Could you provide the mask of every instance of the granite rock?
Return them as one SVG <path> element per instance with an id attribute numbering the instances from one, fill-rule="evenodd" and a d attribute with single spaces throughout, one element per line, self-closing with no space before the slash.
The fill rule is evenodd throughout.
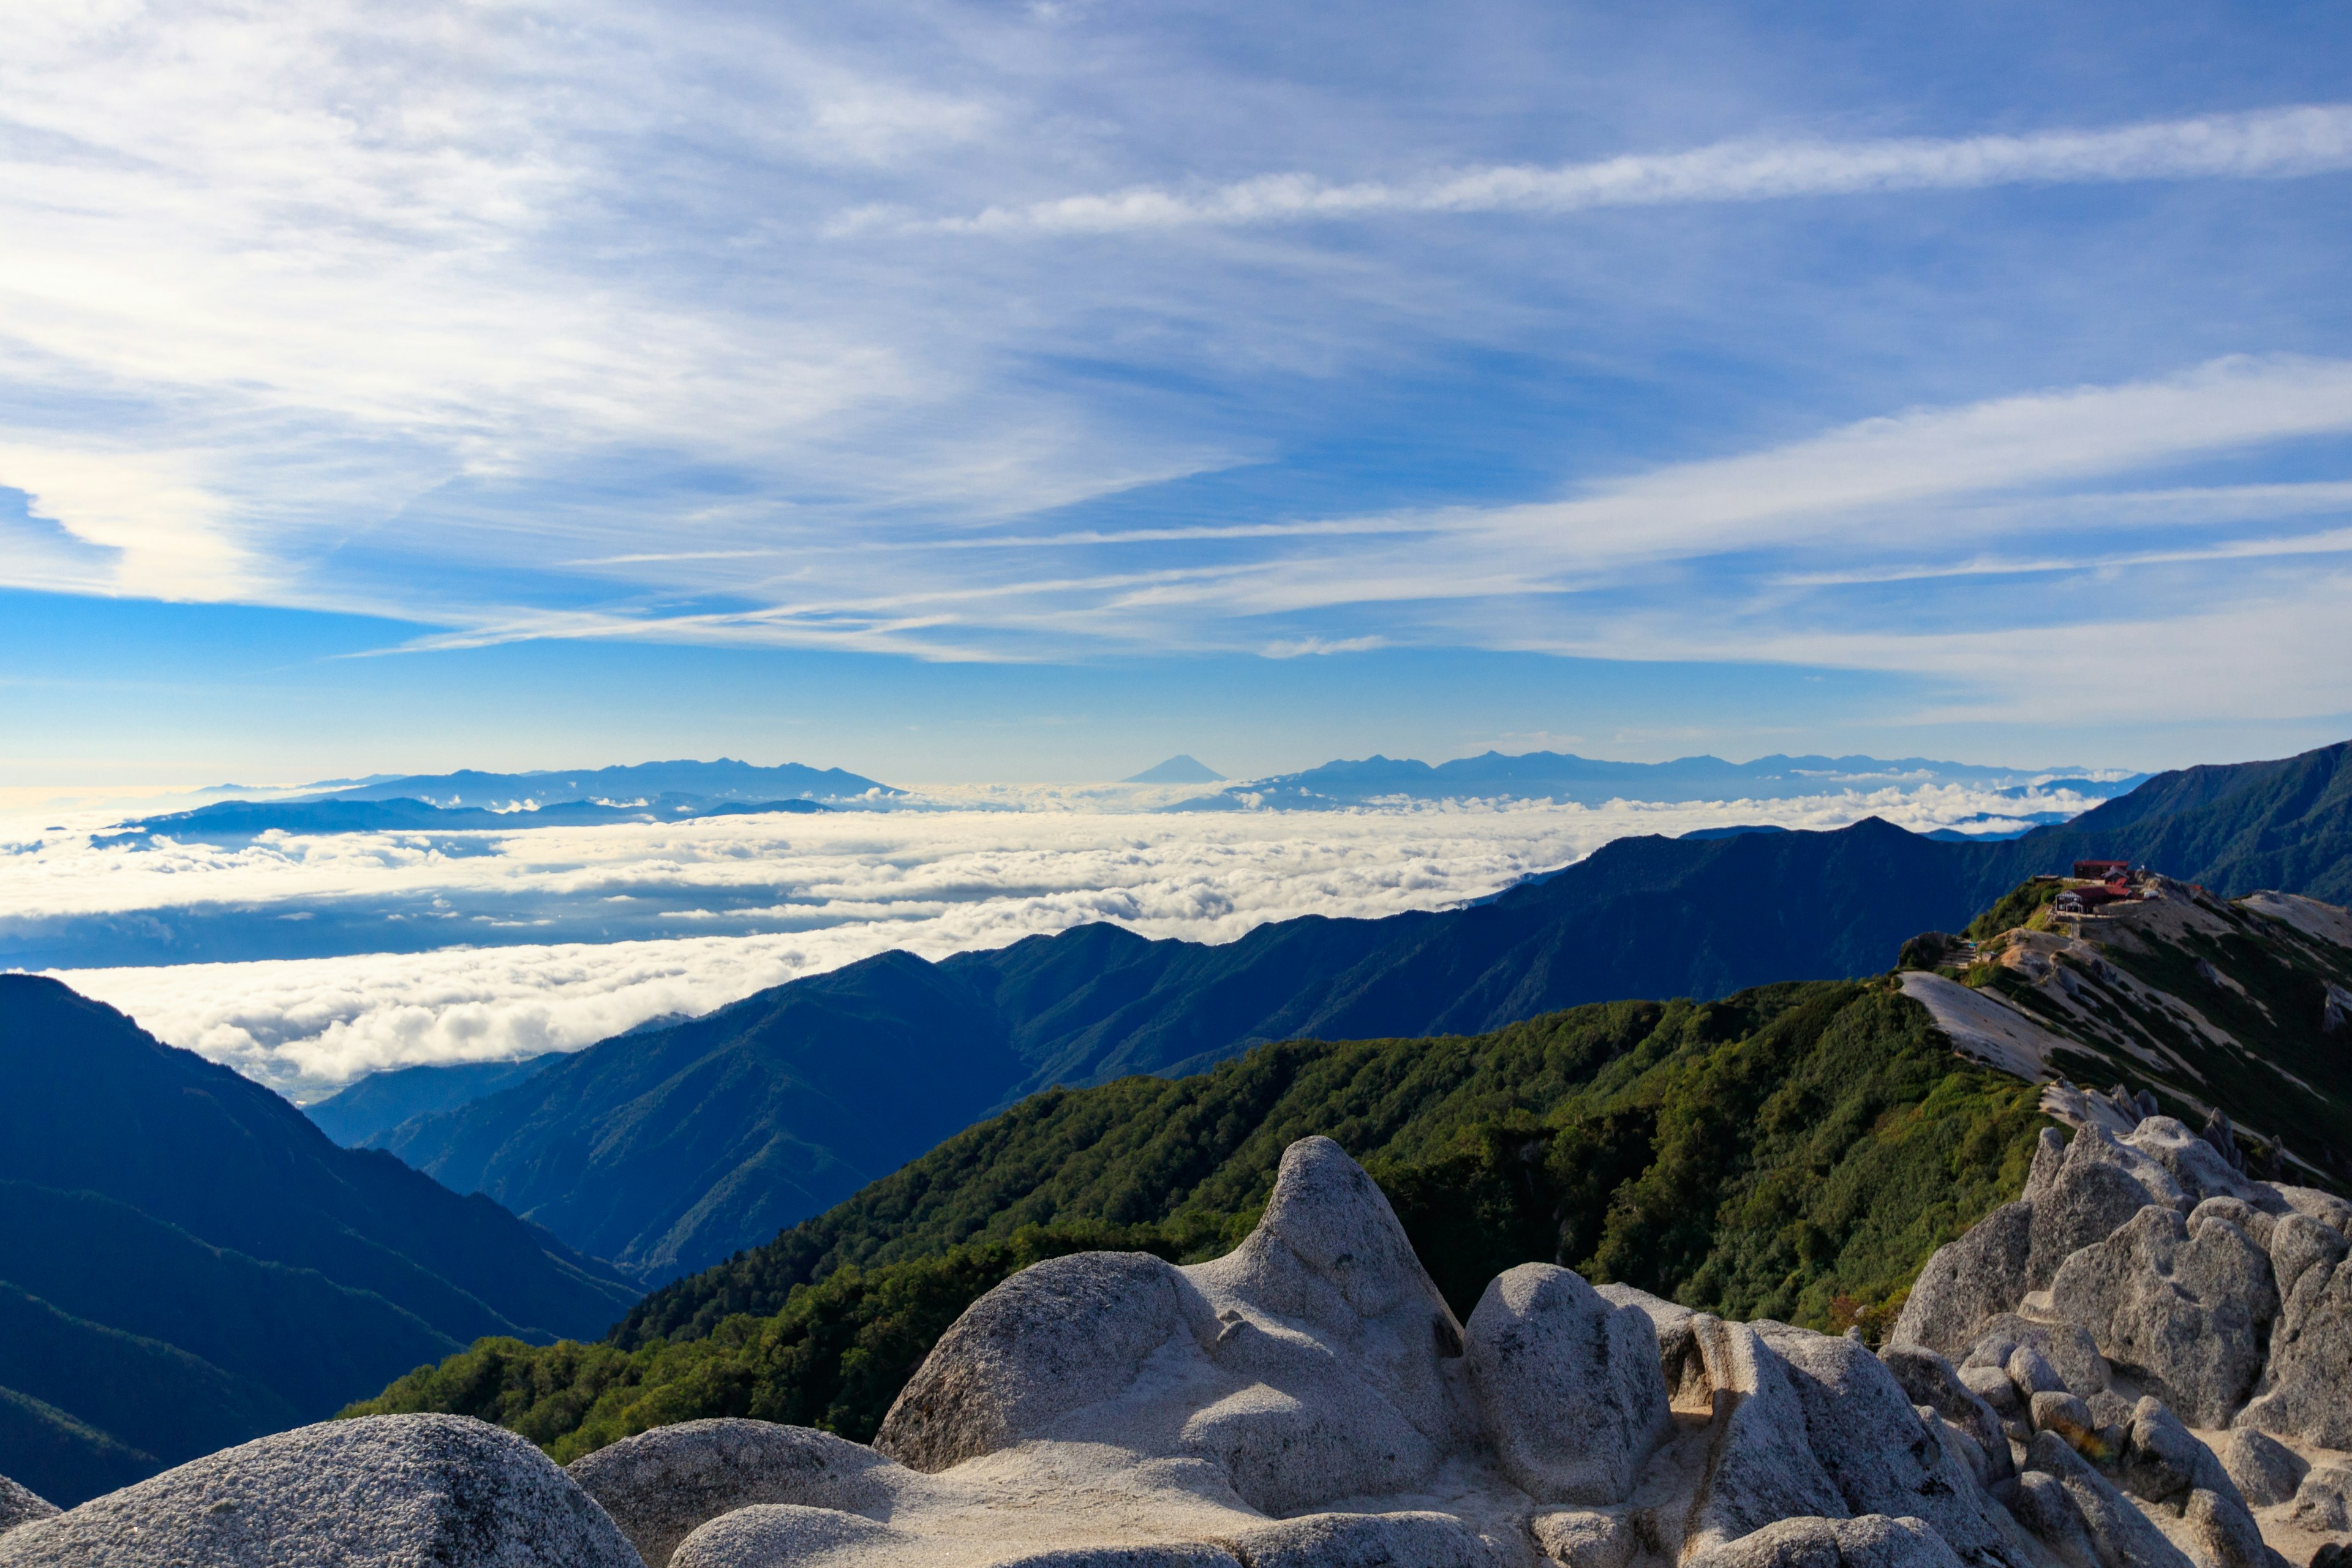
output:
<path id="1" fill-rule="evenodd" d="M 640 1558 L 614 1523 L 562 1469 L 517 1435 L 472 1418 L 430 1415 L 373 1416 L 308 1426 L 231 1447 L 0 1536 L 0 1565 L 47 1568 L 383 1568 L 389 1564 L 449 1565 L 453 1568 L 641 1568 Z"/>
<path id="2" fill-rule="evenodd" d="M 2103 1568 L 2193 1568 L 2192 1561 L 2094 1468 L 2054 1433 L 2037 1434 L 2029 1450 L 2028 1468 L 2057 1479 L 2074 1507 Z"/>
<path id="3" fill-rule="evenodd" d="M 807 1428 L 732 1418 L 689 1421 L 633 1436 L 576 1460 L 566 1470 L 618 1525 L 650 1568 L 663 1568 L 679 1543 L 707 1521 L 753 1505 L 774 1504 L 887 1517 L 893 1495 L 877 1473 L 898 1468 L 873 1448 Z"/>
<path id="4" fill-rule="evenodd" d="M 2223 1220 L 2207 1219 L 2192 1231 L 2179 1213 L 2149 1205 L 2107 1237 L 2070 1256 L 2049 1288 L 2053 1311 L 2088 1328 L 2107 1360 L 2133 1374 L 2197 1426 L 2223 1427 L 2246 1400 L 2263 1373 L 2269 1326 L 2279 1309 L 2268 1259 L 2243 1231 Z"/>
<path id="5" fill-rule="evenodd" d="M 1504 1473 L 1539 1502 L 1614 1503 L 1631 1492 L 1640 1465 L 1664 1436 L 1670 1422 L 1660 1350 L 1651 1317 L 1637 1308 L 1612 1306 L 1572 1271 L 1545 1264 L 1525 1264 L 1491 1281 L 1465 1328 L 1465 1369 Z"/>
<path id="6" fill-rule="evenodd" d="M 2336 1533 L 2352 1531 L 2352 1468 L 2335 1464 L 2314 1466 L 2303 1479 L 2294 1497 L 2293 1516 L 2297 1524 L 2315 1533 Z"/>
<path id="7" fill-rule="evenodd" d="M 1321 1513 L 1280 1521 L 1235 1536 L 1234 1552 L 1253 1568 L 1379 1568 L 1387 1564 L 1415 1568 L 1499 1568 L 1499 1561 L 1486 1542 L 1463 1521 L 1448 1514 L 1425 1510 L 1372 1514 Z"/>
<path id="8" fill-rule="evenodd" d="M 1957 1239 L 1936 1251 L 1922 1268 L 1889 1337 L 1890 1343 L 1922 1347 L 1950 1357 L 1964 1354 L 1981 1336 L 1980 1325 L 1988 1319 L 2012 1310 L 2032 1286 L 2029 1267 L 2035 1205 L 2019 1201 L 1994 1210 Z"/>
<path id="9" fill-rule="evenodd" d="M 1870 1515 L 1853 1519 L 1794 1518 L 1778 1521 L 1738 1540 L 1717 1545 L 1684 1560 L 1687 1568 L 1960 1568 L 1961 1560 L 1922 1520 Z"/>
<path id="10" fill-rule="evenodd" d="M 5 1476 L 0 1476 L 0 1533 L 16 1526 L 57 1515 L 60 1510 L 42 1497 Z"/>
<path id="11" fill-rule="evenodd" d="M 2301 1457 L 2266 1435 L 2251 1427 L 2240 1426 L 2230 1431 L 2218 1458 L 2247 1502 L 2255 1507 L 2266 1507 L 2290 1500 L 2311 1467 Z"/>
<path id="12" fill-rule="evenodd" d="M 1987 1461 L 1988 1472 L 1979 1478 L 1987 1485 L 2015 1471 L 1998 1411 L 1971 1387 L 1958 1369 L 1943 1356 L 1922 1347 L 1889 1346 L 1880 1357 L 1913 1404 L 1934 1409 L 1975 1444 Z"/>
<path id="13" fill-rule="evenodd" d="M 1176 1338 L 1213 1335 L 1209 1315 L 1178 1268 L 1144 1253 L 1081 1253 L 1046 1260 L 1024 1269 L 986 1293 L 950 1328 L 893 1403 L 875 1440 L 876 1450 L 914 1469 L 931 1472 L 1051 1432 L 1057 1418 L 1130 1384 L 1148 1358 Z"/>

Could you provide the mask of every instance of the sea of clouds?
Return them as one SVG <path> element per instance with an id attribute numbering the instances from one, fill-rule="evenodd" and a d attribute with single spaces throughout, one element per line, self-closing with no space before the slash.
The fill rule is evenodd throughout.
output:
<path id="1" fill-rule="evenodd" d="M 1579 858 L 1614 837 L 1751 823 L 1827 829 L 1874 814 L 1912 829 L 2000 827 L 1986 813 L 2085 809 L 2096 802 L 2059 793 L 2019 801 L 1962 785 L 1761 802 L 1576 805 L 1463 802 L 1325 813 L 1155 814 L 1164 791 L 932 791 L 926 810 L 452 834 L 268 836 L 246 845 L 108 841 L 88 820 L 0 830 L 0 904 L 14 952 L 106 952 L 105 964 L 21 962 L 126 1011 L 153 1033 L 306 1100 L 374 1069 L 573 1049 L 666 1015 L 698 1015 L 761 989 L 898 947 L 932 958 L 1108 920 L 1150 937 L 1221 942 L 1295 915 L 1370 917 L 1463 903 Z"/>

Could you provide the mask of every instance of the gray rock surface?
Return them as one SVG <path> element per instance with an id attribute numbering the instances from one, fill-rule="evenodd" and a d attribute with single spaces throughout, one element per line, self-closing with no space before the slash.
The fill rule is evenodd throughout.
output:
<path id="1" fill-rule="evenodd" d="M 2066 1141 L 2064 1135 L 2055 1127 L 2044 1127 L 2039 1134 L 2035 1152 L 2021 1200 L 2029 1204 L 2049 1190 L 2063 1165 Z"/>
<path id="2" fill-rule="evenodd" d="M 2294 1300 L 2296 1288 L 2313 1268 L 2341 1264 L 2352 1246 L 2344 1237 L 2316 1218 L 2303 1215 L 2288 1215 L 2273 1221 L 2266 1245 L 2273 1269 L 2274 1284 L 2283 1302 Z M 2320 1277 L 2323 1288 L 2326 1276 Z"/>
<path id="3" fill-rule="evenodd" d="M 673 1553 L 647 1560 L 649 1566 L 666 1563 L 671 1568 L 786 1568 L 833 1554 L 852 1556 L 917 1552 L 923 1545 L 919 1538 L 857 1514 L 823 1508 L 785 1504 L 752 1503 L 714 1517 L 685 1536 Z"/>
<path id="4" fill-rule="evenodd" d="M 2251 1427 L 2241 1426 L 2232 1430 L 2225 1440 L 2218 1458 L 2249 1505 L 2265 1507 L 2285 1502 L 2293 1497 L 2310 1467 L 2301 1457 L 2269 1436 Z"/>
<path id="5" fill-rule="evenodd" d="M 2243 1507 L 2209 1489 L 2198 1489 L 2189 1495 L 2183 1510 L 2182 1528 L 2194 1547 L 2198 1560 L 2222 1568 L 2285 1568 L 2284 1561 L 2269 1549 L 2252 1514 Z"/>
<path id="6" fill-rule="evenodd" d="M 2030 1547 L 1979 1483 L 1972 1468 L 1955 1463 L 1920 1420 L 1894 1373 L 1861 1343 L 1765 1321 L 1753 1327 L 1782 1357 L 1804 1417 L 1806 1443 L 1851 1514 L 1923 1519 L 1942 1542 L 1969 1563 L 2026 1566 L 2034 1561 Z"/>
<path id="7" fill-rule="evenodd" d="M 2049 1289 L 2053 1311 L 2089 1329 L 2107 1360 L 2133 1374 L 2197 1426 L 2224 1427 L 2252 1393 L 2264 1365 L 2264 1339 L 2279 1307 L 2267 1257 L 2243 1231 L 2223 1220 L 2206 1219 L 2192 1231 L 2179 1213 L 2152 1206 L 2140 1210 L 2111 1236 L 2068 1257 Z"/>
<path id="8" fill-rule="evenodd" d="M 1923 1347 L 1950 1357 L 1964 1354 L 1979 1340 L 1984 1321 L 2014 1309 L 2031 1287 L 2029 1266 L 2034 1205 L 2020 1202 L 1996 1209 L 1958 1238 L 1937 1250 L 1924 1266 L 1889 1337 L 1891 1343 Z"/>
<path id="9" fill-rule="evenodd" d="M 59 1510 L 56 1506 L 28 1489 L 4 1476 L 0 1476 L 0 1533 L 19 1525 L 56 1515 Z"/>
<path id="10" fill-rule="evenodd" d="M 1823 1469 L 1809 1440 L 1805 1410 L 1785 1361 L 1756 1328 L 1702 1315 L 1693 1320 L 1694 1341 L 1702 1356 L 1718 1413 L 1709 1446 L 1706 1473 L 1685 1529 L 1687 1546 L 1701 1552 L 1752 1534 L 1780 1521 L 1797 1517 L 1843 1518 L 1850 1511 L 1838 1488 Z"/>
<path id="11" fill-rule="evenodd" d="M 2046 1393 L 2071 1394 L 2071 1386 L 2035 1346 L 2021 1343 L 2011 1349 L 2002 1366 L 2021 1398 L 2029 1404 L 2037 1396 Z"/>
<path id="12" fill-rule="evenodd" d="M 1988 1365 L 2006 1370 L 2019 1347 L 2030 1349 L 2057 1373 L 2064 1389 L 2087 1398 L 2108 1386 L 2112 1373 L 2091 1332 L 2078 1323 L 2036 1321 L 2013 1313 L 1994 1318 L 1983 1324 L 1984 1336 L 1961 1363 L 1964 1375 L 1970 1368 Z"/>
<path id="13" fill-rule="evenodd" d="M 1504 1473 L 1539 1502 L 1614 1503 L 1631 1492 L 1639 1468 L 1671 1426 L 1660 1349 L 1651 1317 L 1636 1307 L 1614 1307 L 1570 1269 L 1526 1263 L 1490 1281 L 1465 1330 L 1465 1370 Z"/>
<path id="14" fill-rule="evenodd" d="M 875 1449 L 917 1470 L 934 1471 L 1046 1433 L 1058 1417 L 1130 1384 L 1147 1359 L 1178 1334 L 1213 1337 L 1216 1330 L 1198 1295 L 1171 1264 L 1145 1253 L 1084 1253 L 1046 1260 L 1017 1273 L 985 1294 L 950 1327 L 894 1402 L 877 1436 Z"/>
<path id="15" fill-rule="evenodd" d="M 656 1429 L 619 1441 L 573 1462 L 566 1470 L 621 1528 L 649 1568 L 663 1568 L 681 1542 L 707 1521 L 757 1504 L 788 1504 L 887 1518 L 893 1493 L 876 1473 L 895 1467 L 871 1447 L 814 1430 L 745 1419 L 703 1419 Z"/>
<path id="16" fill-rule="evenodd" d="M 2332 1448 L 2352 1448 L 2352 1268 L 2323 1259 L 2305 1267 L 2288 1296 L 2272 1336 L 2267 1367 L 2261 1390 L 2238 1418 L 2240 1423 L 2274 1435 Z"/>
<path id="17" fill-rule="evenodd" d="M 1597 1510 L 1568 1510 L 1533 1515 L 1530 1521 L 1530 1532 L 1545 1558 L 1566 1568 L 1624 1568 L 1641 1548 L 1636 1531 L 1622 1514 Z"/>
<path id="18" fill-rule="evenodd" d="M 2087 1524 L 2061 1479 L 2042 1471 L 2028 1470 L 2019 1475 L 2005 1500 L 2014 1518 L 2067 1568 L 2103 1568 L 2097 1548 L 2090 1536 Z"/>
<path id="19" fill-rule="evenodd" d="M 1961 1559 L 1919 1519 L 1871 1515 L 1854 1519 L 1794 1518 L 1778 1521 L 1739 1540 L 1714 1546 L 1685 1560 L 1687 1568 L 1960 1568 Z"/>
<path id="20" fill-rule="evenodd" d="M 1998 1412 L 1971 1388 L 1958 1370 L 1946 1357 L 1921 1347 L 1889 1346 L 1880 1357 L 1913 1405 L 1932 1408 L 1971 1439 L 1987 1461 L 1988 1472 L 1979 1478 L 1987 1484 L 2015 1472 Z"/>
<path id="21" fill-rule="evenodd" d="M 2352 1468 L 2337 1463 L 2312 1467 L 2294 1493 L 2293 1513 L 2296 1523 L 2315 1533 L 2338 1533 L 2352 1530 Z"/>
<path id="22" fill-rule="evenodd" d="M 1428 1510 L 1375 1514 L 1319 1513 L 1283 1521 L 1236 1535 L 1234 1542 L 1237 1553 L 1254 1568 L 1374 1568 L 1388 1564 L 1414 1568 L 1498 1568 L 1498 1559 L 1476 1532 L 1453 1516 Z"/>
<path id="23" fill-rule="evenodd" d="M 2076 1134 L 2050 1188 L 2032 1207 L 2025 1272 L 2028 1290 L 2048 1288 L 2063 1264 L 2077 1250 L 2102 1241 L 2144 1207 L 2154 1205 L 2169 1208 L 2188 1206 L 2185 1195 L 2165 1170 L 2145 1155 L 2119 1142 L 2103 1129 L 2089 1126 Z"/>
<path id="24" fill-rule="evenodd" d="M 2194 1568 L 2190 1559 L 2081 1456 L 2054 1433 L 2042 1433 L 2036 1436 L 2029 1450 L 2028 1468 L 2057 1479 L 2083 1521 L 2084 1531 L 2105 1568 Z"/>
<path id="25" fill-rule="evenodd" d="M 2249 1179 L 2232 1166 L 2211 1141 L 2177 1120 L 2167 1116 L 2149 1116 L 2120 1142 L 2160 1165 L 2192 1204 L 2219 1197 L 2239 1200 L 2258 1207 L 2283 1206 L 2274 1192 Z"/>
<path id="26" fill-rule="evenodd" d="M 0 1564 L 63 1568 L 640 1568 L 640 1559 L 615 1525 L 566 1474 L 520 1436 L 468 1417 L 394 1415 L 326 1423 L 266 1437 L 201 1458 L 53 1517 L 0 1534 Z"/>

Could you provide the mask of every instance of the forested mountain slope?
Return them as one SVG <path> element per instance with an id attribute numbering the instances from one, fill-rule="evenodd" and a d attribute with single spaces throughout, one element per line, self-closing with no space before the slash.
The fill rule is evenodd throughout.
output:
<path id="1" fill-rule="evenodd" d="M 367 1410 L 455 1410 L 503 1421 L 566 1458 L 636 1430 L 703 1415 L 745 1414 L 867 1436 L 936 1337 L 982 1290 L 1039 1258 L 1089 1248 L 1141 1248 L 1182 1260 L 1221 1255 L 1253 1225 L 1286 1145 L 1319 1131 L 1367 1163 L 1457 1313 L 1503 1268 L 1546 1259 L 1730 1316 L 1877 1332 L 1892 1321 L 1917 1268 L 1935 1248 L 2018 1189 L 2049 1101 L 2034 1077 L 2056 1068 L 2126 1071 L 2130 1120 L 2158 1110 L 2200 1127 L 2216 1104 L 2244 1123 L 2279 1111 L 2274 1083 L 2302 1078 L 2296 1134 L 2319 1142 L 2352 1125 L 2352 913 L 2309 900 L 2261 896 L 2236 906 L 2151 878 L 2153 899 L 2052 931 L 2050 889 L 2021 887 L 1987 915 L 1963 975 L 1925 968 L 1857 983 L 1781 984 L 1717 1001 L 1591 1005 L 1467 1037 L 1267 1045 L 1204 1074 L 1045 1092 L 972 1128 L 773 1242 L 647 1297 L 600 1344 L 533 1348 L 495 1340 L 394 1384 Z M 2154 982 L 2185 973 L 2230 1003 L 2200 1024 Z M 2270 1143 L 2238 1150 L 2266 1173 L 2306 1182 L 2328 1176 Z M 2096 1119 L 2099 1094 L 2065 1089 L 2057 1108 Z M 2207 1058 L 2184 1050 L 2183 1027 L 2213 1028 Z M 2099 990 L 2054 978 L 2080 970 Z M 2022 994 L 2047 985 L 2063 1003 Z"/>
<path id="2" fill-rule="evenodd" d="M 605 1041 L 508 1092 L 400 1130 L 391 1147 L 461 1191 L 478 1187 L 588 1252 L 624 1260 L 656 1279 L 708 1265 L 841 1199 L 971 1121 L 1037 1089 L 1199 1070 L 1269 1040 L 1478 1033 L 1559 1008 L 1626 995 L 1717 997 L 1778 980 L 1844 978 L 1882 972 L 1913 933 L 1958 927 L 2025 877 L 2093 857 L 2143 860 L 2228 894 L 2249 890 L 2258 871 L 2292 892 L 2327 889 L 2352 879 L 2352 745 L 2290 760 L 2164 774 L 2072 823 L 2000 844 L 1938 843 L 1872 818 L 1838 832 L 1619 840 L 1561 871 L 1473 907 L 1364 921 L 1305 918 L 1269 924 L 1223 946 L 1149 939 L 1101 923 L 929 964 L 901 953 L 773 989 L 690 1025 Z M 871 1044 L 844 1057 L 834 1047 L 855 1037 Z M 2288 848 L 2300 835 L 2322 849 Z"/>
<path id="3" fill-rule="evenodd" d="M 15 1391 L 0 1426 L 0 1470 L 67 1502 L 236 1439 L 322 1414 L 387 1376 L 488 1332 L 541 1338 L 594 1331 L 635 1298 L 625 1280 L 480 1197 L 461 1198 L 384 1154 L 341 1150 L 278 1096 L 191 1053 L 161 1045 L 120 1014 L 46 978 L 0 976 L 0 1388 Z"/>
<path id="4" fill-rule="evenodd" d="M 937 1335 L 989 1284 L 1039 1257 L 1094 1247 L 1144 1248 L 1179 1258 L 1222 1254 L 1248 1228 L 1290 1140 L 1323 1131 L 1369 1163 L 1439 1285 L 1462 1311 L 1497 1268 L 1538 1258 L 1731 1311 L 1821 1322 L 1880 1321 L 1922 1258 L 2021 1182 L 2042 1120 L 2033 1087 L 1954 1058 L 1919 1009 L 1885 981 L 1771 986 L 1716 1003 L 1593 1005 L 1470 1038 L 1269 1045 L 1202 1075 L 1044 1093 L 968 1131 L 776 1243 L 652 1297 L 602 1344 L 532 1348 L 497 1340 L 394 1385 L 366 1410 L 450 1409 L 502 1420 L 565 1458 L 646 1426 L 706 1415 L 749 1414 L 866 1436 Z"/>

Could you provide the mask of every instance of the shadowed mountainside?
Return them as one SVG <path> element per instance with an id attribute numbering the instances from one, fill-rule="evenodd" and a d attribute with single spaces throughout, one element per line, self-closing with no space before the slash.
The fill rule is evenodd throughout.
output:
<path id="1" fill-rule="evenodd" d="M 47 1474 L 60 1503 L 122 1484 L 124 1465 L 142 1475 L 242 1437 L 321 1415 L 401 1369 L 487 1333 L 543 1339 L 593 1331 L 636 1297 L 625 1280 L 481 1197 L 459 1197 L 384 1153 L 341 1150 L 279 1096 L 190 1052 L 163 1046 L 119 1013 L 42 977 L 0 976 L 0 1387 L 14 1391 L 0 1436 L 0 1474 Z"/>

